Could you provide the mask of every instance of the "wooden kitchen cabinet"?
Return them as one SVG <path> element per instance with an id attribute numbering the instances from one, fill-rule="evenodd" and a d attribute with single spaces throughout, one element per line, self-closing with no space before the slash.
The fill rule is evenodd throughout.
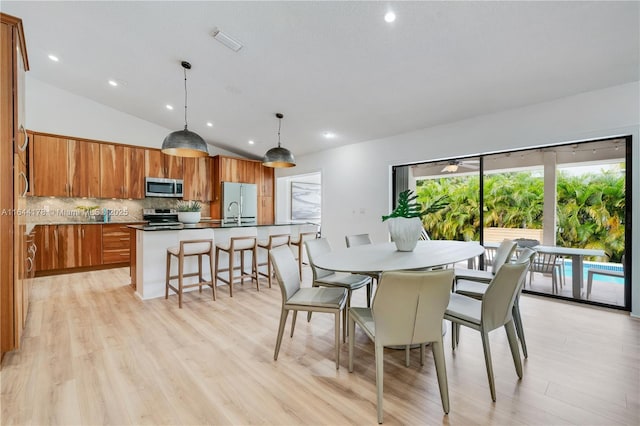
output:
<path id="1" fill-rule="evenodd" d="M 197 158 L 183 158 L 184 174 L 183 200 L 196 200 L 206 202 L 212 201 L 211 179 L 212 159 L 209 157 L 201 157 Z"/>
<path id="2" fill-rule="evenodd" d="M 101 225 L 67 224 L 63 225 L 37 225 L 35 236 L 35 243 L 39 251 L 35 264 L 37 272 L 102 265 L 102 232 Z"/>
<path id="3" fill-rule="evenodd" d="M 164 154 L 160 150 L 152 149 L 145 149 L 145 159 L 144 176 L 165 178 L 178 179 L 183 179 L 183 158 Z"/>
<path id="4" fill-rule="evenodd" d="M 144 149 L 140 148 L 136 148 L 120 145 L 104 143 L 100 145 L 100 197 L 105 198 L 119 198 L 140 199 L 144 198 Z"/>
<path id="5" fill-rule="evenodd" d="M 18 18 L 0 12 L 0 197 L 0 211 L 9 212 L 25 207 L 24 193 L 29 191 L 25 183 L 28 178 L 25 167 L 28 157 L 28 143 L 24 126 L 25 110 L 25 92 L 24 87 L 25 73 L 29 68 L 22 21 Z M 3 213 L 0 217 L 0 292 L 0 360 L 6 352 L 19 348 L 24 324 L 23 319 L 26 314 L 23 309 L 25 305 L 24 294 L 24 257 L 22 251 L 24 247 L 23 235 L 25 230 L 24 217 Z"/>
<path id="6" fill-rule="evenodd" d="M 121 224 L 106 224 L 102 226 L 102 260 L 103 264 L 111 264 L 129 262 L 131 246 L 130 237 L 131 233 L 129 228 L 125 225 Z"/>
<path id="7" fill-rule="evenodd" d="M 79 141 L 47 135 L 35 134 L 33 138 L 34 182 L 33 194 L 37 196 L 86 197 L 94 198 L 100 196 L 100 152 L 98 143 Z"/>

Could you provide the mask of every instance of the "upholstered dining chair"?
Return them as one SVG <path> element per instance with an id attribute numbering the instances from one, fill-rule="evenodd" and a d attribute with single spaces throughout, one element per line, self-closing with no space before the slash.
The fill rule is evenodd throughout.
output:
<path id="1" fill-rule="evenodd" d="M 479 300 L 456 293 L 451 294 L 449 304 L 445 312 L 444 318 L 452 322 L 452 349 L 456 348 L 458 340 L 457 336 L 461 325 L 474 329 L 481 333 L 488 379 L 492 400 L 496 400 L 495 384 L 489 342 L 489 332 L 490 332 L 504 325 L 517 375 L 522 379 L 522 364 L 512 315 L 514 303 L 520 288 L 523 284 L 529 264 L 525 263 L 504 264 L 498 271 L 486 290 L 483 298 Z"/>
<path id="2" fill-rule="evenodd" d="M 467 280 L 458 280 L 456 287 L 456 293 L 481 300 L 489 286 L 482 282 Z M 512 313 L 515 327 L 518 338 L 522 347 L 524 357 L 528 359 L 528 352 L 525 337 L 522 319 L 519 307 L 519 301 L 523 285 L 518 292 L 513 306 Z M 536 252 L 529 248 L 523 248 L 520 252 L 514 263 L 530 263 Z"/>
<path id="3" fill-rule="evenodd" d="M 349 235 L 345 236 L 345 240 L 347 248 L 364 245 L 372 244 L 369 234 L 358 234 L 354 235 Z M 373 284 L 378 282 L 380 277 L 380 273 L 376 272 L 369 273 L 365 273 L 362 275 L 366 275 L 372 278 L 371 282 L 367 286 L 367 307 L 371 306 L 370 304 L 372 293 Z"/>
<path id="4" fill-rule="evenodd" d="M 297 315 L 297 311 L 320 312 L 333 313 L 335 317 L 335 359 L 336 369 L 339 369 L 340 341 L 340 313 L 344 310 L 347 299 L 347 290 L 343 288 L 322 288 L 318 287 L 310 288 L 301 288 L 298 264 L 289 246 L 283 245 L 270 250 L 269 256 L 276 273 L 276 278 L 282 293 L 282 304 L 280 320 L 273 360 L 277 360 L 289 311 L 293 311 L 293 316 L 291 328 L 291 337 L 293 337 Z"/>
<path id="5" fill-rule="evenodd" d="M 498 246 L 493 260 L 492 271 L 456 268 L 455 270 L 456 276 L 456 284 L 460 279 L 477 281 L 487 283 L 491 282 L 499 268 L 512 257 L 517 245 L 513 240 L 506 239 Z"/>
<path id="6" fill-rule="evenodd" d="M 383 422 L 383 350 L 385 346 L 395 345 L 406 346 L 416 344 L 420 344 L 420 363 L 424 366 L 424 351 L 426 343 L 431 343 L 444 413 L 449 413 L 449 401 L 447 377 L 443 345 L 442 328 L 443 316 L 449 302 L 451 285 L 454 277 L 453 270 L 444 270 L 415 272 L 411 271 L 383 273 L 371 308 L 353 307 L 349 309 L 349 372 L 353 372 L 355 325 L 357 324 L 374 343 L 375 348 L 377 407 L 378 424 Z"/>
<path id="7" fill-rule="evenodd" d="M 315 265 L 314 259 L 323 254 L 331 252 L 331 248 L 326 238 L 307 240 L 305 243 L 306 249 L 313 275 L 312 287 L 335 287 L 347 289 L 347 299 L 346 304 L 347 308 L 343 312 L 343 322 L 344 326 L 343 335 L 343 341 L 346 341 L 348 313 L 348 308 L 350 307 L 352 292 L 371 284 L 371 277 L 365 275 L 337 272 L 321 269 Z M 311 311 L 306 318 L 310 321 L 311 317 Z"/>

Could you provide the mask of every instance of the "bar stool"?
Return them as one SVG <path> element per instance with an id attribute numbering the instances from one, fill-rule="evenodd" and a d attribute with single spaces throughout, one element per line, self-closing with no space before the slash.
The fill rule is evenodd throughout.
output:
<path id="1" fill-rule="evenodd" d="M 257 269 L 257 228 L 253 227 L 230 228 L 230 241 L 226 244 L 216 244 L 216 253 L 215 278 L 229 285 L 230 291 L 230 297 L 233 297 L 233 283 L 239 280 L 243 285 L 246 278 L 255 279 L 257 291 L 259 287 Z M 219 268 L 219 260 L 220 252 L 224 252 L 228 254 L 229 262 L 228 268 L 222 269 Z M 246 273 L 245 268 L 244 256 L 246 252 L 250 252 L 252 257 L 252 267 L 250 273 Z M 240 266 L 234 266 L 235 254 L 237 251 L 240 256 Z M 228 279 L 223 278 L 219 273 L 228 271 L 229 274 Z M 240 269 L 240 276 L 234 276 L 234 270 Z"/>
<path id="2" fill-rule="evenodd" d="M 289 246 L 291 237 L 289 233 L 283 233 L 279 234 L 270 234 L 267 240 L 258 241 L 258 248 L 266 250 L 266 261 L 258 263 L 258 274 L 267 277 L 269 289 L 272 287 L 272 263 L 270 260 L 270 253 L 272 249 L 277 247 L 286 245 Z M 260 272 L 259 267 L 267 265 L 267 273 Z"/>
<path id="3" fill-rule="evenodd" d="M 314 239 L 318 237 L 318 231 L 310 231 L 308 232 L 300 232 L 298 236 L 291 239 L 290 245 L 297 247 L 297 257 L 300 276 L 302 280 L 302 266 L 304 262 L 303 259 L 304 246 L 304 242 L 310 240 Z"/>
<path id="4" fill-rule="evenodd" d="M 212 229 L 197 230 L 197 234 L 192 230 L 178 232 L 179 246 L 170 247 L 167 249 L 166 262 L 166 278 L 165 299 L 168 299 L 169 288 L 178 294 L 179 308 L 182 308 L 183 291 L 187 288 L 199 287 L 199 292 L 202 292 L 202 286 L 206 285 L 212 288 L 213 300 L 216 301 L 216 288 L 214 280 L 213 253 L 213 244 L 214 234 Z M 185 257 L 197 256 L 198 262 L 198 271 L 184 274 L 185 264 Z M 202 264 L 202 258 L 206 254 L 209 258 L 209 266 L 211 277 L 211 281 L 205 281 L 203 277 Z M 171 276 L 171 259 L 172 255 L 176 257 L 178 261 L 178 274 Z M 184 278 L 193 277 L 198 277 L 198 282 L 190 284 L 184 284 Z M 171 285 L 170 280 L 178 279 L 178 288 Z"/>

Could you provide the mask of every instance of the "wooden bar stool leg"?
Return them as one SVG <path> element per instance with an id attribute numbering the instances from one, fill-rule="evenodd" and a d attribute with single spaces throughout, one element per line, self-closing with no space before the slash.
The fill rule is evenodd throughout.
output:
<path id="1" fill-rule="evenodd" d="M 178 262 L 178 281 L 179 285 L 178 288 L 179 306 L 180 310 L 182 307 L 183 285 L 183 278 L 184 260 L 184 256 L 182 253 L 179 255 Z"/>
<path id="2" fill-rule="evenodd" d="M 257 291 L 260 291 L 259 284 L 259 279 L 257 265 L 257 249 L 255 245 L 251 252 L 252 256 L 252 279 L 255 279 Z"/>
<path id="3" fill-rule="evenodd" d="M 170 273 L 171 255 L 168 251 L 167 253 L 166 260 L 166 282 L 165 295 L 165 299 L 168 299 L 169 289 Z"/>
<path id="4" fill-rule="evenodd" d="M 213 249 L 212 247 L 209 253 L 210 267 L 211 281 L 213 300 L 216 301 L 216 296 L 217 298 L 216 292 L 217 288 L 216 281 L 214 273 L 214 258 Z"/>
<path id="5" fill-rule="evenodd" d="M 199 286 L 199 293 L 202 293 L 203 273 L 202 275 L 202 255 L 199 254 L 198 257 L 198 277 L 200 285 Z"/>
<path id="6" fill-rule="evenodd" d="M 267 252 L 267 260 L 268 286 L 270 289 L 272 286 L 272 264 L 269 256 L 270 254 L 270 249 L 268 249 Z"/>
<path id="7" fill-rule="evenodd" d="M 230 297 L 233 297 L 233 272 L 234 256 L 234 252 L 235 251 L 231 250 L 228 252 L 229 258 L 229 279 Z"/>

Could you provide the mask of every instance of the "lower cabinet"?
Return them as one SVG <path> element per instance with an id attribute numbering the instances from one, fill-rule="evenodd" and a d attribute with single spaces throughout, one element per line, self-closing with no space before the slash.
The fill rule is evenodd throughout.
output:
<path id="1" fill-rule="evenodd" d="M 102 264 L 128 263 L 130 260 L 130 230 L 126 225 L 118 224 L 109 224 L 105 225 L 102 225 Z"/>
<path id="2" fill-rule="evenodd" d="M 29 261 L 34 265 L 33 270 L 41 275 L 63 272 L 75 268 L 87 268 L 108 265 L 128 264 L 130 260 L 130 230 L 126 224 L 92 224 L 38 225 L 35 229 L 34 246 L 37 247 L 38 255 Z"/>

